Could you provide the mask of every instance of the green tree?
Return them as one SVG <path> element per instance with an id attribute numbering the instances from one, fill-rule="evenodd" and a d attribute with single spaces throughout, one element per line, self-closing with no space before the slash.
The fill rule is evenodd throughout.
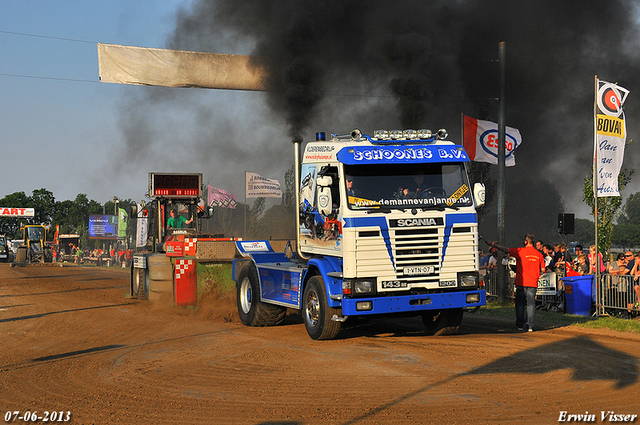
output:
<path id="1" fill-rule="evenodd" d="M 575 233 L 572 239 L 578 241 L 588 252 L 588 247 L 594 244 L 595 240 L 595 226 L 592 220 L 577 218 L 574 222 Z"/>
<path id="2" fill-rule="evenodd" d="M 295 181 L 294 166 L 292 165 L 290 169 L 285 172 L 284 178 L 285 188 L 282 199 L 282 205 L 286 207 L 294 207 L 295 203 Z"/>
<path id="3" fill-rule="evenodd" d="M 612 240 L 612 245 L 619 247 L 623 249 L 631 249 L 640 246 L 640 226 L 634 224 L 624 223 L 622 224 L 618 224 L 614 226 Z"/>
<path id="4" fill-rule="evenodd" d="M 591 208 L 591 214 L 595 217 L 597 211 L 598 252 L 602 253 L 604 258 L 608 257 L 610 248 L 613 241 L 613 235 L 614 223 L 620 213 L 620 208 L 622 204 L 622 199 L 620 196 L 608 197 L 597 197 L 597 205 L 594 200 L 593 179 L 593 175 L 586 177 L 583 184 L 583 199 Z M 621 191 L 629 183 L 634 172 L 634 170 L 623 169 L 618 176 L 618 186 Z"/>
<path id="5" fill-rule="evenodd" d="M 7 217 L 0 217 L 0 234 L 4 234 L 13 239 L 19 238 L 20 222 L 27 223 L 27 219 Z M 31 208 L 31 199 L 22 191 L 20 192 L 15 192 L 6 196 L 0 200 L 0 206 L 5 207 L 12 207 Z"/>
<path id="6" fill-rule="evenodd" d="M 52 218 L 55 213 L 56 207 L 56 202 L 53 193 L 43 188 L 42 189 L 34 190 L 31 197 L 31 204 L 35 211 L 33 222 L 35 224 L 49 224 L 52 222 Z"/>
<path id="7" fill-rule="evenodd" d="M 295 238 L 295 217 L 293 208 L 282 205 L 274 205 L 266 211 L 262 219 L 258 237 L 268 239 L 291 239 Z"/>
<path id="8" fill-rule="evenodd" d="M 625 224 L 631 224 L 640 225 L 640 192 L 632 194 L 628 197 L 626 202 L 618 219 L 618 223 Z"/>
<path id="9" fill-rule="evenodd" d="M 54 211 L 52 215 L 51 220 L 53 226 L 60 226 L 59 229 L 60 233 L 65 234 L 75 233 L 78 229 L 70 223 L 69 211 L 72 209 L 73 201 L 69 200 L 65 200 L 56 203 Z"/>
<path id="10" fill-rule="evenodd" d="M 262 220 L 261 219 L 265 209 L 265 197 L 258 197 L 254 202 L 252 207 L 250 208 L 248 216 L 249 220 L 249 229 L 248 229 L 250 237 L 256 238 L 260 232 L 262 224 Z"/>

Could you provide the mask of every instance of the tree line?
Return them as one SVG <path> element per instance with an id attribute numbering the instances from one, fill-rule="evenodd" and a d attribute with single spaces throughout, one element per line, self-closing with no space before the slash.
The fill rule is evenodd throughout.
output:
<path id="1" fill-rule="evenodd" d="M 89 199 L 86 194 L 78 194 L 74 200 L 57 201 L 53 193 L 46 188 L 33 190 L 31 196 L 22 191 L 12 193 L 0 199 L 0 206 L 5 207 L 34 208 L 34 217 L 0 217 L 0 234 L 6 234 L 9 239 L 22 239 L 20 228 L 23 225 L 36 224 L 50 226 L 46 240 L 53 240 L 53 235 L 58 225 L 60 234 L 79 234 L 81 247 L 93 249 L 98 242 L 89 239 L 88 230 L 89 216 L 95 214 L 107 214 L 114 215 L 116 203 L 109 201 L 104 204 Z M 119 200 L 118 207 L 126 209 L 135 202 L 127 198 L 127 200 Z"/>
<path id="2" fill-rule="evenodd" d="M 103 214 L 116 215 L 116 208 L 123 208 L 129 217 L 131 207 L 137 203 L 130 199 L 119 199 L 117 204 L 113 201 L 108 201 L 103 204 L 88 198 L 86 194 L 78 194 L 74 200 L 57 201 L 51 191 L 43 188 L 34 190 L 31 195 L 21 192 L 12 193 L 0 199 L 0 207 L 34 208 L 35 212 L 34 217 L 0 217 L 0 234 L 6 234 L 9 239 L 22 239 L 20 225 L 38 224 L 51 226 L 46 239 L 51 241 L 58 225 L 60 234 L 78 234 L 80 238 L 80 247 L 88 249 L 92 249 L 101 245 L 103 241 L 89 239 L 88 228 L 89 216 Z M 202 230 L 209 233 L 227 237 L 241 237 L 261 239 L 295 238 L 295 209 L 294 174 L 292 166 L 285 174 L 284 179 L 283 197 L 279 203 L 266 209 L 266 198 L 256 198 L 252 205 L 238 202 L 236 209 L 214 207 L 214 215 L 203 223 Z M 127 229 L 127 240 L 135 241 L 136 220 L 129 218 Z"/>
<path id="3" fill-rule="evenodd" d="M 90 249 L 103 242 L 89 239 L 88 232 L 89 214 L 114 214 L 116 206 L 113 200 L 102 204 L 88 198 L 86 194 L 78 194 L 74 200 L 57 201 L 52 192 L 43 188 L 34 190 L 30 196 L 22 192 L 15 192 L 0 199 L 0 207 L 13 207 L 34 208 L 36 215 L 32 218 L 20 218 L 4 217 L 0 218 L 0 234 L 5 234 L 11 239 L 20 239 L 20 224 L 47 224 L 51 226 L 48 239 L 52 240 L 55 229 L 58 224 L 61 233 L 75 233 L 81 236 L 81 247 Z M 267 202 L 265 198 L 256 198 L 252 204 L 238 202 L 236 209 L 214 207 L 214 216 L 203 223 L 202 231 L 223 237 L 244 237 L 250 239 L 295 239 L 295 188 L 293 166 L 284 175 L 283 197 L 280 202 L 266 209 Z M 623 205 L 621 197 L 598 198 L 599 222 L 599 243 L 601 252 L 608 254 L 610 247 L 636 249 L 640 248 L 640 192 L 630 195 Z M 577 241 L 586 247 L 594 243 L 595 239 L 594 221 L 586 219 L 575 219 L 574 234 L 569 236 L 572 241 Z M 555 221 L 555 211 L 564 211 L 561 198 L 558 193 L 551 190 L 549 186 L 543 187 L 547 192 L 547 200 L 557 207 L 541 209 L 549 212 L 549 217 L 534 217 L 538 223 Z M 589 206 L 594 207 L 591 182 L 586 178 L 584 188 L 584 200 Z M 128 199 L 119 199 L 117 206 L 128 212 L 135 201 Z M 628 183 L 633 173 L 624 170 L 619 181 L 621 189 Z M 135 229 L 135 220 L 129 220 L 127 235 L 134 241 Z M 548 225 L 550 238 L 555 224 Z M 544 237 L 545 232 L 539 231 L 539 235 Z"/>

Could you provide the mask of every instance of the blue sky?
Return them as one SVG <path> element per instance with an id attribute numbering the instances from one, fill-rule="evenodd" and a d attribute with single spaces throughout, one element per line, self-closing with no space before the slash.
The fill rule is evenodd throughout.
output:
<path id="1" fill-rule="evenodd" d="M 156 47 L 164 47 L 168 35 L 175 25 L 174 18 L 177 10 L 184 1 L 158 0 L 72 1 L 68 0 L 42 1 L 3 0 L 0 22 L 0 141 L 3 172 L 0 181 L 0 197 L 20 190 L 30 195 L 34 189 L 45 188 L 53 192 L 57 200 L 74 199 L 79 192 L 102 203 L 115 196 L 139 199 L 146 189 L 145 170 L 140 180 L 127 185 L 116 185 L 117 178 L 109 179 L 109 162 L 114 161 L 112 148 L 122 138 L 117 123 L 118 102 L 130 87 L 99 83 L 96 42 Z"/>

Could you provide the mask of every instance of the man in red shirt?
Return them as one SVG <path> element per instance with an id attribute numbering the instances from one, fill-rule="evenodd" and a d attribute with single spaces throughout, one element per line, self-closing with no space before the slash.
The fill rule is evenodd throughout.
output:
<path id="1" fill-rule="evenodd" d="M 517 264 L 515 282 L 516 290 L 515 296 L 516 326 L 518 330 L 526 330 L 532 333 L 534 324 L 535 298 L 540 274 L 545 272 L 545 262 L 543 256 L 534 246 L 534 239 L 533 235 L 527 234 L 524 240 L 524 247 L 516 248 L 509 248 L 499 245 L 494 242 L 490 243 L 482 238 L 486 243 L 510 255 L 516 259 Z M 526 322 L 525 319 L 525 305 L 526 307 Z"/>

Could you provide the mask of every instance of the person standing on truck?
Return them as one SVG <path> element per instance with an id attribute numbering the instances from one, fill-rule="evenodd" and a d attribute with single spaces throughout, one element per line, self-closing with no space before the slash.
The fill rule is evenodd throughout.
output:
<path id="1" fill-rule="evenodd" d="M 524 239 L 524 247 L 516 248 L 509 248 L 499 245 L 494 242 L 490 243 L 481 237 L 481 239 L 490 245 L 516 258 L 516 275 L 515 280 L 516 292 L 515 296 L 516 326 L 517 330 L 532 332 L 534 324 L 535 300 L 538 284 L 538 280 L 541 273 L 545 272 L 545 262 L 543 256 L 534 246 L 534 239 L 533 235 L 527 234 Z"/>
<path id="2" fill-rule="evenodd" d="M 182 216 L 177 215 L 176 211 L 172 209 L 170 212 L 170 217 L 167 222 L 167 227 L 176 229 L 180 229 L 184 227 L 184 224 L 189 224 L 194 221 L 192 216 L 189 220 L 188 220 Z"/>

